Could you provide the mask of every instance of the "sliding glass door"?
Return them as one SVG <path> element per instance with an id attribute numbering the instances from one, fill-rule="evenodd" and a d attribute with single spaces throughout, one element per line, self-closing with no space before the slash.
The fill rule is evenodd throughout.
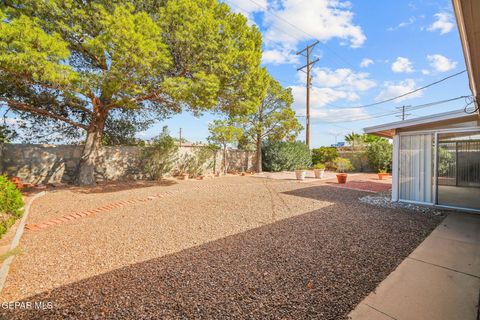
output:
<path id="1" fill-rule="evenodd" d="M 434 168 L 433 145 L 434 135 L 429 133 L 427 134 L 416 134 L 400 135 L 399 172 L 399 194 L 400 200 L 424 203 L 433 203 L 433 166 Z"/>
<path id="2" fill-rule="evenodd" d="M 480 132 L 466 132 L 460 133 L 439 133 L 438 138 L 437 161 L 437 204 L 442 205 L 459 207 L 473 209 L 480 209 Z"/>

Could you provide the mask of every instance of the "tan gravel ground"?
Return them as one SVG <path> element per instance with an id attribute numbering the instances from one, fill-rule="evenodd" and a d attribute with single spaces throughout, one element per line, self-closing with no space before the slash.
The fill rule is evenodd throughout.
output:
<path id="1" fill-rule="evenodd" d="M 21 242 L 22 254 L 14 260 L 3 292 L 0 297 L 2 301 L 52 301 L 54 309 L 9 312 L 0 310 L 8 318 L 69 319 L 223 319 L 227 318 L 276 319 L 338 319 L 343 317 L 382 280 L 432 231 L 442 218 L 416 214 L 402 210 L 387 210 L 361 203 L 357 199 L 367 193 L 319 185 L 245 177 L 227 177 L 202 181 L 190 181 L 173 184 L 107 192 L 88 192 L 77 190 L 64 190 L 49 194 L 35 203 L 28 222 L 37 222 L 73 211 L 91 209 L 116 201 L 144 197 L 166 191 L 177 191 L 174 195 L 124 207 L 42 230 L 26 232 Z"/>

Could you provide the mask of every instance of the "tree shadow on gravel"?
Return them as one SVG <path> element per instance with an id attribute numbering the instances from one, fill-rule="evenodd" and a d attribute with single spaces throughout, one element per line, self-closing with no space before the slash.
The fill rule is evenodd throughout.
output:
<path id="1" fill-rule="evenodd" d="M 26 301 L 53 301 L 53 310 L 39 311 L 32 310 L 0 311 L 10 319 L 131 319 L 342 319 L 398 265 L 440 222 L 440 218 L 436 218 L 368 206 L 355 200 L 363 193 L 324 186 L 317 186 L 286 192 L 286 194 L 334 202 L 330 206 L 244 232 L 165 256 L 119 269 L 29 297 Z"/>

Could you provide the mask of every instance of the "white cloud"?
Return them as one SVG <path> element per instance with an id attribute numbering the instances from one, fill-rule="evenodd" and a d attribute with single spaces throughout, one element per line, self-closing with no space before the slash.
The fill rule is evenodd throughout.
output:
<path id="1" fill-rule="evenodd" d="M 298 55 L 297 55 L 293 52 L 289 50 L 283 49 L 272 49 L 270 50 L 265 50 L 262 55 L 262 62 L 265 64 L 276 64 L 274 65 L 283 64 L 293 64 L 298 63 Z"/>
<path id="2" fill-rule="evenodd" d="M 423 75 L 429 75 L 430 73 L 430 71 L 426 69 L 422 69 L 421 72 Z"/>
<path id="3" fill-rule="evenodd" d="M 427 59 L 430 63 L 430 65 L 435 71 L 440 72 L 446 72 L 456 68 L 456 67 L 458 63 L 449 59 L 446 57 L 442 55 L 438 54 L 433 54 L 435 55 L 429 55 L 428 54 Z"/>
<path id="4" fill-rule="evenodd" d="M 440 34 L 445 34 L 449 32 L 453 29 L 454 25 L 453 18 L 452 14 L 445 12 L 439 12 L 434 15 L 436 19 L 436 21 L 428 27 L 428 31 L 432 31 L 440 30 Z"/>
<path id="5" fill-rule="evenodd" d="M 311 115 L 312 119 L 327 122 L 339 122 L 347 120 L 354 120 L 361 119 L 368 115 L 363 109 L 353 108 L 332 108 L 327 106 L 337 101 L 345 100 L 349 102 L 353 102 L 360 99 L 359 93 L 367 91 L 376 86 L 378 84 L 371 79 L 369 73 L 363 72 L 355 72 L 350 69 L 343 68 L 334 70 L 326 68 L 312 68 L 312 74 L 311 105 Z M 294 107 L 299 115 L 305 115 L 305 104 L 306 88 L 303 86 L 292 86 L 294 101 Z M 300 81 L 305 81 L 305 77 L 302 73 L 300 77 Z"/>
<path id="6" fill-rule="evenodd" d="M 407 79 L 397 83 L 388 81 L 383 84 L 384 88 L 380 93 L 374 100 L 378 101 L 389 99 L 406 93 L 412 91 L 416 89 L 416 82 L 412 79 Z M 417 92 L 395 100 L 395 102 L 399 102 L 405 100 L 415 98 L 422 96 L 422 91 L 417 91 Z"/>
<path id="7" fill-rule="evenodd" d="M 400 22 L 397 26 L 393 27 L 391 27 L 387 28 L 387 31 L 394 31 L 399 29 L 402 28 L 406 27 L 412 24 L 416 21 L 416 18 L 413 16 L 406 21 Z"/>
<path id="8" fill-rule="evenodd" d="M 370 65 L 374 64 L 374 61 L 373 60 L 368 58 L 363 58 L 360 64 L 360 66 L 361 68 L 365 68 L 369 66 Z"/>
<path id="9" fill-rule="evenodd" d="M 356 73 L 350 69 L 344 68 L 333 70 L 326 68 L 313 68 L 312 70 L 313 78 L 312 83 L 314 86 L 321 87 L 335 88 L 340 90 L 353 92 L 362 91 L 366 91 L 376 86 L 376 82 L 369 78 L 369 73 L 361 72 Z"/>
<path id="10" fill-rule="evenodd" d="M 396 61 L 392 64 L 391 68 L 393 72 L 400 73 L 410 73 L 414 71 L 412 64 L 412 62 L 407 58 L 401 57 L 397 57 Z"/>
<path id="11" fill-rule="evenodd" d="M 336 101 L 345 99 L 349 101 L 353 101 L 358 100 L 359 97 L 355 93 L 337 90 L 330 88 L 323 88 L 313 87 L 311 91 L 311 108 L 310 113 L 312 120 L 319 120 L 325 122 L 340 122 L 348 120 L 357 120 L 365 118 L 368 115 L 364 109 L 352 108 L 326 108 L 327 104 L 332 103 Z M 303 86 L 291 86 L 294 99 L 294 108 L 299 116 L 305 116 L 305 102 L 306 88 Z"/>
<path id="12" fill-rule="evenodd" d="M 352 47 L 358 47 L 362 46 L 366 39 L 362 29 L 359 25 L 354 24 L 353 19 L 354 15 L 351 9 L 351 3 L 338 0 L 319 0 L 315 1 L 305 0 L 280 0 L 269 6 L 268 11 L 272 14 L 265 14 L 263 24 L 265 28 L 264 37 L 266 48 L 271 49 L 295 51 L 301 42 L 317 39 L 323 42 L 336 38 L 347 43 Z"/>
<path id="13" fill-rule="evenodd" d="M 240 13 L 246 16 L 251 24 L 253 24 L 253 14 L 257 12 L 262 12 L 267 10 L 268 2 L 267 0 L 254 0 L 255 2 L 251 1 L 239 0 L 229 0 L 226 2 L 234 12 Z"/>

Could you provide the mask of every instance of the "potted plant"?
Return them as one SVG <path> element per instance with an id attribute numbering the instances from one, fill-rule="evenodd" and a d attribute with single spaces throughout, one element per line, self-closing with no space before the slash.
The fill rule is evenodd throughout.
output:
<path id="1" fill-rule="evenodd" d="M 299 180 L 304 180 L 306 176 L 306 172 L 307 168 L 305 167 L 298 167 L 295 169 L 296 179 Z"/>
<path id="2" fill-rule="evenodd" d="M 379 180 L 383 180 L 383 176 L 384 177 L 389 175 L 386 169 L 380 169 L 378 173 L 378 176 Z"/>
<path id="3" fill-rule="evenodd" d="M 314 166 L 314 170 L 315 178 L 320 179 L 322 179 L 324 175 L 325 169 L 325 165 L 323 163 L 319 163 Z"/>
<path id="4" fill-rule="evenodd" d="M 347 175 L 346 171 L 353 170 L 353 167 L 349 159 L 339 157 L 334 160 L 334 165 L 336 169 L 337 173 L 336 175 L 338 183 L 342 184 L 346 183 L 347 179 Z"/>

